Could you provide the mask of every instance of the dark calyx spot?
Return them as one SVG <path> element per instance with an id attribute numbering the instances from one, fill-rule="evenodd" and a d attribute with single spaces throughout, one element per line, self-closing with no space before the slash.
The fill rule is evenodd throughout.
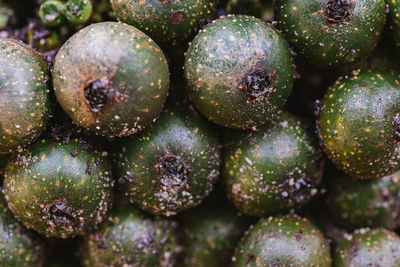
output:
<path id="1" fill-rule="evenodd" d="M 92 112 L 98 112 L 102 111 L 107 103 L 109 98 L 110 98 L 110 94 L 114 91 L 109 81 L 107 80 L 95 80 L 93 81 L 88 81 L 85 86 L 84 89 L 85 100 L 87 104 L 89 104 Z"/>
<path id="2" fill-rule="evenodd" d="M 172 15 L 170 19 L 170 23 L 175 25 L 180 24 L 184 22 L 186 20 L 187 16 L 185 12 L 186 11 L 181 10 L 179 11 L 178 11 L 172 14 Z"/>
<path id="3" fill-rule="evenodd" d="M 329 23 L 334 24 L 345 21 L 346 20 L 350 17 L 351 13 L 351 9 L 354 5 L 354 0 L 328 0 L 323 11 L 323 13 Z"/>
<path id="4" fill-rule="evenodd" d="M 169 154 L 163 157 L 159 157 L 155 166 L 157 172 L 158 178 L 158 182 L 163 186 L 169 187 L 171 188 L 184 186 L 191 171 L 191 167 L 184 163 L 179 157 L 174 155 Z"/>
<path id="5" fill-rule="evenodd" d="M 400 114 L 396 114 L 398 115 L 394 118 L 393 125 L 395 126 L 395 130 L 394 137 L 396 142 L 400 142 Z"/>
<path id="6" fill-rule="evenodd" d="M 46 218 L 48 224 L 52 227 L 56 227 L 67 228 L 75 224 L 80 220 L 78 218 L 79 214 L 72 208 L 67 206 L 66 201 L 64 200 L 60 200 L 54 204 L 48 205 L 45 206 L 43 210 L 45 214 L 45 220 Z"/>
<path id="7" fill-rule="evenodd" d="M 240 89 L 246 93 L 247 97 L 247 103 L 252 104 L 252 103 L 266 101 L 270 94 L 274 92 L 274 89 L 272 85 L 271 77 L 260 67 L 255 67 L 249 75 L 245 79 L 245 83 L 241 84 Z"/>
<path id="8" fill-rule="evenodd" d="M 281 198 L 286 201 L 297 203 L 301 203 L 305 201 L 309 196 L 312 188 L 310 179 L 305 174 L 296 170 L 293 172 L 291 172 L 286 175 L 286 178 L 283 183 L 279 185 L 279 190 L 281 193 Z"/>

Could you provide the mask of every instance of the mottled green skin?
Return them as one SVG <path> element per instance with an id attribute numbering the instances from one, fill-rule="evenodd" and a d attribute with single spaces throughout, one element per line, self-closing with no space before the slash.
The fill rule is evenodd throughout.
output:
<path id="1" fill-rule="evenodd" d="M 104 22 L 90 25 L 78 32 L 65 43 L 56 56 L 53 73 L 54 88 L 58 101 L 66 112 L 78 125 L 101 135 L 114 136 L 126 136 L 139 131 L 152 123 L 161 111 L 168 93 L 169 81 L 169 74 L 167 62 L 161 49 L 146 35 L 132 26 L 115 22 Z M 94 112 L 86 101 L 84 89 L 90 81 L 101 80 L 107 82 L 114 90 L 113 94 L 108 94 L 108 100 L 101 112 Z"/>
<path id="2" fill-rule="evenodd" d="M 78 141 L 73 140 L 66 144 L 43 139 L 36 142 L 23 154 L 19 155 L 7 165 L 4 174 L 4 193 L 9 206 L 15 215 L 26 227 L 34 230 L 48 237 L 66 238 L 83 234 L 102 221 L 108 209 L 112 196 L 112 185 L 111 174 L 105 158 L 81 147 Z M 65 208 L 54 208 L 56 204 L 63 203 Z M 78 153 L 75 157 L 71 154 L 75 149 Z M 92 171 L 88 171 L 89 165 L 93 166 Z"/>
<path id="3" fill-rule="evenodd" d="M 287 215 L 285 216 L 264 218 L 250 228 L 242 238 L 236 249 L 234 257 L 235 266 L 251 267 L 268 266 L 314 266 L 327 267 L 331 266 L 331 261 L 329 247 L 320 230 L 317 228 L 306 219 L 295 215 Z"/>
<path id="4" fill-rule="evenodd" d="M 32 142 L 43 130 L 49 114 L 49 86 L 47 82 L 49 75 L 47 65 L 40 54 L 21 42 L 10 39 L 4 39 L 0 38 L 0 154 L 21 150 L 23 146 Z"/>
<path id="5" fill-rule="evenodd" d="M 167 111 L 148 129 L 141 133 L 123 141 L 123 152 L 118 155 L 118 162 L 115 167 L 118 173 L 121 189 L 131 202 L 142 209 L 153 214 L 169 216 L 199 204 L 208 196 L 218 178 L 220 162 L 219 146 L 214 132 L 203 118 L 193 110 L 181 109 L 177 111 L 172 109 Z M 160 180 L 155 167 L 158 161 L 158 157 L 162 158 L 169 155 L 178 156 L 191 170 L 186 180 L 178 185 L 163 185 Z"/>
<path id="6" fill-rule="evenodd" d="M 400 260 L 400 237 L 395 233 L 382 228 L 380 229 L 366 229 L 357 230 L 342 241 L 338 246 L 333 256 L 333 266 L 337 267 L 358 266 L 377 266 L 394 267 L 399 266 Z"/>
<path id="7" fill-rule="evenodd" d="M 300 207 L 315 195 L 322 178 L 323 168 L 322 154 L 316 147 L 311 136 L 302 126 L 302 122 L 294 116 L 284 112 L 273 122 L 263 127 L 257 132 L 252 132 L 243 137 L 236 138 L 230 143 L 224 156 L 224 176 L 226 180 L 226 190 L 236 207 L 246 214 L 258 216 L 270 215 L 287 211 L 291 208 L 296 208 Z M 301 179 L 308 182 L 302 184 Z"/>
<path id="8" fill-rule="evenodd" d="M 349 229 L 355 229 L 365 227 L 384 227 L 388 229 L 394 229 L 400 226 L 400 171 L 396 173 L 377 180 L 357 180 L 344 176 L 336 178 L 331 184 L 328 190 L 328 195 L 327 206 L 332 220 L 339 226 Z"/>
<path id="9" fill-rule="evenodd" d="M 371 52 L 378 42 L 385 23 L 386 14 L 385 7 L 385 0 L 362 0 L 352 1 L 353 5 L 350 9 L 350 15 L 347 19 L 333 23 L 329 23 L 323 11 L 328 0 L 275 0 L 275 19 L 278 23 L 278 28 L 280 29 L 294 49 L 308 61 L 320 67 L 336 67 L 356 62 L 367 56 Z"/>
<path id="10" fill-rule="evenodd" d="M 7 208 L 7 204 L 1 194 L 0 199 L 0 266 L 13 267 L 38 267 L 43 266 L 44 256 L 44 250 L 43 243 L 38 236 L 33 233 L 26 230 L 14 217 L 11 211 Z"/>
<path id="11" fill-rule="evenodd" d="M 399 47 L 400 45 L 400 1 L 398 0 L 386 0 L 387 4 L 389 8 L 388 19 L 388 23 L 390 31 L 389 30 L 390 35 L 394 42 L 397 47 Z"/>
<path id="12" fill-rule="evenodd" d="M 195 37 L 188 50 L 185 61 L 185 76 L 187 80 L 189 93 L 196 107 L 208 118 L 218 124 L 223 126 L 242 129 L 261 126 L 277 114 L 286 101 L 291 91 L 293 83 L 293 64 L 288 46 L 280 33 L 272 26 L 258 19 L 247 16 L 230 16 L 215 20 L 210 24 Z M 266 99 L 252 103 L 248 103 L 247 93 L 240 89 L 246 81 L 248 76 L 256 67 L 260 67 L 267 73 L 272 75 L 272 86 L 274 90 Z"/>
<path id="13" fill-rule="evenodd" d="M 222 190 L 217 192 L 213 191 L 212 195 L 201 206 L 184 213 L 181 219 L 182 231 L 183 236 L 181 242 L 183 251 L 182 262 L 179 266 L 196 267 L 201 267 L 205 266 L 214 267 L 226 266 L 231 260 L 236 245 L 249 225 L 249 219 L 245 216 L 238 216 L 236 209 L 227 200 Z"/>
<path id="14" fill-rule="evenodd" d="M 263 10 L 262 7 L 260 0 L 229 0 L 226 6 L 226 9 L 229 14 L 248 15 L 254 16 L 261 19 Z"/>
<path id="15" fill-rule="evenodd" d="M 337 167 L 349 175 L 360 178 L 379 178 L 393 173 L 399 169 L 399 161 L 400 152 L 394 136 L 397 128 L 394 122 L 396 115 L 400 112 L 400 108 L 398 104 L 400 100 L 399 77 L 393 74 L 370 71 L 354 71 L 352 76 L 337 81 L 324 96 L 322 108 L 318 122 L 319 128 L 319 135 L 325 151 L 328 156 Z"/>
<path id="16" fill-rule="evenodd" d="M 174 41 L 183 41 L 193 36 L 199 28 L 201 20 L 211 19 L 215 10 L 216 0 L 111 0 L 112 7 L 118 20 L 132 25 L 146 33 L 158 42 L 164 43 Z"/>
<path id="17" fill-rule="evenodd" d="M 135 267 L 148 266 L 173 267 L 175 260 L 177 243 L 172 222 L 165 219 L 151 217 L 140 211 L 132 207 L 124 207 L 112 211 L 107 220 L 100 226 L 99 230 L 84 237 L 81 249 L 82 259 L 83 266 L 90 267 L 129 266 Z"/>

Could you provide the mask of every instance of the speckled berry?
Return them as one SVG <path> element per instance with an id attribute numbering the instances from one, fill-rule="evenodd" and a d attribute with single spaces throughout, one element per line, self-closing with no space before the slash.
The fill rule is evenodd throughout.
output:
<path id="1" fill-rule="evenodd" d="M 13 214 L 8 208 L 2 194 L 0 194 L 0 266 L 9 267 L 17 266 L 26 267 L 39 267 L 43 266 L 45 249 L 42 240 L 35 233 L 28 231 L 15 219 Z"/>
<path id="2" fill-rule="evenodd" d="M 183 41 L 193 36 L 202 24 L 201 22 L 211 19 L 215 10 L 216 0 L 157 0 L 111 0 L 112 7 L 118 20 L 132 25 L 146 33 L 158 42 L 164 43 L 174 41 Z"/>
<path id="3" fill-rule="evenodd" d="M 286 37 L 289 42 L 299 54 L 303 56 L 308 61 L 320 67 L 336 67 L 356 62 L 369 55 L 379 40 L 385 24 L 386 15 L 385 0 L 275 0 L 275 18 L 278 23 L 278 27 Z"/>
<path id="4" fill-rule="evenodd" d="M 41 139 L 31 145 L 27 151 L 19 155 L 8 163 L 4 172 L 4 193 L 9 207 L 18 219 L 27 227 L 49 237 L 67 238 L 83 234 L 102 221 L 106 213 L 112 197 L 112 184 L 111 175 L 106 158 L 99 154 L 86 149 L 83 143 L 73 140 L 68 143 L 58 143 L 49 139 Z"/>
<path id="5" fill-rule="evenodd" d="M 271 217 L 266 219 L 262 219 L 248 230 L 239 243 L 233 258 L 236 266 L 240 267 L 277 266 L 316 266 L 327 267 L 331 266 L 330 252 L 329 247 L 320 230 L 307 220 L 296 215 L 285 215 L 287 216 Z"/>
<path id="6" fill-rule="evenodd" d="M 246 214 L 258 216 L 270 215 L 287 211 L 291 208 L 299 208 L 314 196 L 318 191 L 318 186 L 321 182 L 323 166 L 322 154 L 315 145 L 312 137 L 298 118 L 287 113 L 282 113 L 279 117 L 256 132 L 251 132 L 228 143 L 224 158 L 224 177 L 226 181 L 226 190 L 236 207 Z"/>
<path id="7" fill-rule="evenodd" d="M 342 175 L 331 177 L 328 192 L 327 205 L 331 220 L 339 226 L 349 229 L 355 229 L 365 227 L 384 227 L 390 229 L 394 229 L 400 226 L 400 171 L 396 173 L 376 180 L 360 180 Z"/>
<path id="8" fill-rule="evenodd" d="M 115 22 L 104 22 L 90 25 L 78 32 L 65 43 L 56 56 L 53 73 L 54 85 L 57 99 L 65 111 L 78 125 L 101 135 L 114 136 L 126 136 L 139 131 L 153 122 L 161 111 L 168 93 L 169 81 L 169 74 L 167 62 L 161 49 L 146 35 L 132 26 Z"/>
<path id="9" fill-rule="evenodd" d="M 338 80 L 329 91 L 324 95 L 322 107 L 318 121 L 319 135 L 324 149 L 327 155 L 338 168 L 351 176 L 362 178 L 379 178 L 391 174 L 400 169 L 400 152 L 399 148 L 400 134 L 400 108 L 398 104 L 400 100 L 400 79 L 398 75 L 369 71 L 354 71 L 352 75 Z"/>
<path id="10" fill-rule="evenodd" d="M 0 154 L 5 153 L 14 152 L 22 149 L 22 147 L 32 142 L 42 131 L 45 127 L 49 114 L 49 73 L 46 62 L 43 59 L 40 54 L 21 42 L 16 40 L 0 38 Z"/>
<path id="11" fill-rule="evenodd" d="M 118 162 L 115 167 L 118 173 L 120 188 L 132 203 L 149 213 L 164 215 L 174 215 L 183 210 L 200 204 L 211 191 L 218 177 L 220 162 L 219 146 L 214 132 L 203 118 L 193 110 L 177 109 L 171 109 L 163 113 L 157 121 L 148 129 L 137 135 L 122 141 L 122 152 L 117 155 Z"/>
<path id="12" fill-rule="evenodd" d="M 382 228 L 380 229 L 371 229 L 363 228 L 365 229 L 356 230 L 352 235 L 347 235 L 343 241 L 337 247 L 333 257 L 333 266 L 338 267 L 377 266 L 394 267 L 399 266 L 400 260 L 400 237 L 395 233 Z"/>
<path id="13" fill-rule="evenodd" d="M 157 218 L 152 217 L 132 207 L 122 206 L 113 210 L 106 221 L 100 226 L 98 230 L 84 237 L 81 249 L 82 259 L 83 266 L 90 267 L 129 266 L 135 267 L 146 266 L 173 267 L 175 261 L 177 244 L 175 235 L 174 223 L 165 219 Z"/>
<path id="14" fill-rule="evenodd" d="M 245 129 L 259 126 L 267 122 L 277 114 L 286 101 L 291 91 L 293 82 L 293 64 L 289 48 L 282 36 L 273 26 L 253 17 L 239 15 L 235 16 L 222 17 L 209 24 L 195 37 L 188 50 L 185 61 L 185 74 L 191 99 L 199 110 L 209 119 L 222 126 Z"/>
<path id="15" fill-rule="evenodd" d="M 206 199 L 205 203 L 196 208 L 183 213 L 180 222 L 182 229 L 182 238 L 181 243 L 183 252 L 182 263 L 177 266 L 198 267 L 206 266 L 210 267 L 231 266 L 227 265 L 231 260 L 236 245 L 245 231 L 248 227 L 250 221 L 248 217 L 238 215 L 236 210 L 229 201 L 225 198 L 225 193 L 221 190 L 217 190 L 212 193 L 210 197 Z"/>
<path id="16" fill-rule="evenodd" d="M 388 21 L 388 23 L 390 31 L 389 31 L 393 41 L 398 48 L 400 45 L 400 0 L 386 0 L 387 4 L 389 8 Z"/>

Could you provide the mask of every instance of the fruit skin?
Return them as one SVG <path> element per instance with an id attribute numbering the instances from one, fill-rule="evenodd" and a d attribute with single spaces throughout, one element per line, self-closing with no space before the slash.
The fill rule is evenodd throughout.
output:
<path id="1" fill-rule="evenodd" d="M 328 189 L 327 208 L 331 218 L 337 225 L 349 229 L 355 229 L 365 227 L 384 227 L 388 229 L 394 229 L 400 226 L 400 171 L 377 180 L 359 180 L 342 175 L 337 176 L 333 178 Z"/>
<path id="2" fill-rule="evenodd" d="M 115 166 L 119 179 L 118 181 L 121 189 L 131 202 L 142 209 L 153 214 L 170 216 L 201 203 L 205 197 L 209 195 L 219 175 L 220 157 L 220 148 L 213 130 L 207 123 L 195 110 L 170 108 L 162 114 L 156 122 L 145 131 L 123 141 L 121 153 L 117 154 L 117 162 Z"/>
<path id="3" fill-rule="evenodd" d="M 356 266 L 398 266 L 400 259 L 400 237 L 395 234 L 395 233 L 382 228 L 372 229 L 365 228 L 365 229 L 356 230 L 353 234 L 343 240 L 338 246 L 333 256 L 334 265 L 335 267 Z"/>
<path id="4" fill-rule="evenodd" d="M 66 8 L 65 7 L 63 3 L 57 0 L 50 0 L 41 4 L 39 11 L 40 18 L 46 25 L 53 26 L 57 26 L 61 24 L 65 19 L 65 17 L 62 11 Z"/>
<path id="5" fill-rule="evenodd" d="M 395 74 L 371 71 L 357 71 L 353 72 L 352 76 L 339 79 L 325 95 L 317 124 L 319 129 L 318 134 L 325 152 L 337 168 L 349 175 L 359 178 L 379 178 L 393 173 L 399 169 L 399 159 L 400 153 L 398 149 L 399 123 L 398 115 L 400 111 L 398 104 L 400 100 L 399 76 Z"/>
<path id="6" fill-rule="evenodd" d="M 275 0 L 275 18 L 278 23 L 278 27 L 295 50 L 309 62 L 323 68 L 340 66 L 356 62 L 369 55 L 380 39 L 380 35 L 384 28 L 386 15 L 385 0 L 359 0 L 355 1 L 349 0 Z M 342 3 L 342 7 L 347 10 L 343 19 L 330 19 L 326 8 L 329 3 L 336 3 Z M 337 8 L 337 13 L 340 13 Z"/>
<path id="7" fill-rule="evenodd" d="M 4 187 L 3 191 L 9 207 L 15 215 L 26 227 L 34 230 L 48 237 L 67 238 L 83 234 L 102 221 L 109 207 L 112 196 L 112 186 L 111 173 L 106 158 L 89 150 L 85 150 L 77 140 L 72 140 L 68 143 L 58 143 L 49 139 L 43 139 L 33 143 L 24 154 L 19 154 L 14 160 L 9 162 L 4 172 Z"/>
<path id="8" fill-rule="evenodd" d="M 7 208 L 7 204 L 1 194 L 0 199 L 0 265 L 10 267 L 39 267 L 43 266 L 44 252 L 44 248 L 42 240 L 36 234 L 26 230 L 14 217 L 11 211 Z"/>
<path id="9" fill-rule="evenodd" d="M 175 260 L 177 244 L 175 233 L 175 223 L 161 218 L 150 216 L 130 206 L 122 206 L 113 210 L 106 221 L 99 227 L 98 231 L 93 232 L 84 237 L 81 248 L 82 262 L 83 266 L 90 267 L 128 266 L 154 266 L 173 267 Z"/>
<path id="10" fill-rule="evenodd" d="M 400 1 L 398 0 L 389 0 L 387 1 L 386 1 L 389 8 L 388 19 L 388 23 L 390 31 L 390 35 L 394 42 L 397 47 L 399 47 L 400 45 Z"/>
<path id="11" fill-rule="evenodd" d="M 256 132 L 251 132 L 233 139 L 227 146 L 224 156 L 224 176 L 228 195 L 238 209 L 247 214 L 257 216 L 265 216 L 287 211 L 292 208 L 299 208 L 316 194 L 322 178 L 323 170 L 322 153 L 313 142 L 312 135 L 304 128 L 304 124 L 296 117 L 288 113 L 283 113 L 272 122 L 262 127 Z"/>
<path id="12" fill-rule="evenodd" d="M 21 150 L 21 148 L 35 140 L 45 127 L 49 114 L 50 103 L 49 94 L 49 73 L 47 65 L 39 53 L 35 51 L 23 43 L 12 39 L 0 38 L 0 154 L 4 154 Z"/>
<path id="13" fill-rule="evenodd" d="M 244 266 L 248 267 L 257 266 L 331 266 L 331 261 L 329 247 L 320 230 L 307 220 L 296 215 L 286 215 L 283 216 L 264 218 L 250 228 L 242 238 L 233 257 L 235 266 Z"/>
<path id="14" fill-rule="evenodd" d="M 138 132 L 153 122 L 161 111 L 168 93 L 169 79 L 169 74 L 167 62 L 160 48 L 145 34 L 133 27 L 125 24 L 113 22 L 104 22 L 90 25 L 77 33 L 66 42 L 56 56 L 53 73 L 54 88 L 58 101 L 69 116 L 80 126 L 101 135 L 122 137 Z"/>
<path id="15" fill-rule="evenodd" d="M 234 252 L 235 246 L 238 242 L 245 231 L 249 226 L 250 219 L 245 216 L 239 216 L 237 210 L 227 200 L 223 191 L 218 186 L 212 193 L 210 197 L 206 199 L 204 203 L 200 206 L 183 213 L 180 219 L 180 224 L 183 230 L 183 236 L 181 242 L 183 253 L 183 262 L 179 266 L 186 266 L 197 267 L 207 266 L 212 267 L 227 266 Z"/>
<path id="16" fill-rule="evenodd" d="M 65 5 L 64 16 L 72 23 L 77 24 L 81 24 L 87 22 L 90 18 L 92 14 L 93 10 L 92 0 L 68 0 Z"/>
<path id="17" fill-rule="evenodd" d="M 200 26 L 202 21 L 212 18 L 215 10 L 216 0 L 184 0 L 180 1 L 174 0 L 167 0 L 163 1 L 155 0 L 111 0 L 112 7 L 118 20 L 134 26 L 146 33 L 158 42 L 165 43 L 175 41 L 182 41 L 186 40 L 194 35 Z"/>
<path id="18" fill-rule="evenodd" d="M 291 91 L 293 83 L 293 63 L 289 48 L 282 36 L 273 26 L 253 17 L 238 15 L 228 15 L 212 22 L 195 37 L 188 50 L 185 60 L 185 75 L 188 85 L 189 94 L 196 107 L 208 118 L 217 124 L 228 127 L 245 129 L 260 126 L 268 121 L 277 114 L 286 101 Z"/>

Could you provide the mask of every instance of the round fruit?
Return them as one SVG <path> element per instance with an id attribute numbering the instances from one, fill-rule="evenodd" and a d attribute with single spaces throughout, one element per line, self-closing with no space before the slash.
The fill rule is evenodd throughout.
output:
<path id="1" fill-rule="evenodd" d="M 55 92 L 58 100 L 63 108 L 76 124 L 98 134 L 110 136 L 124 136 L 132 134 L 151 124 L 160 113 L 168 93 L 169 79 L 169 74 L 167 62 L 160 48 L 145 34 L 133 27 L 125 24 L 113 22 L 105 22 L 90 25 L 78 32 L 65 43 L 56 56 L 53 73 Z"/>
<path id="2" fill-rule="evenodd" d="M 45 2 L 40 6 L 39 13 L 41 20 L 46 24 L 50 26 L 57 26 L 61 24 L 65 18 L 63 12 L 65 7 L 63 3 L 57 0 L 50 0 Z"/>
<path id="3" fill-rule="evenodd" d="M 393 173 L 400 168 L 400 151 L 397 146 L 400 139 L 400 108 L 398 104 L 400 100 L 399 76 L 389 73 L 382 73 L 371 71 L 354 71 L 352 76 L 337 81 L 331 89 L 325 94 L 318 122 L 319 128 L 319 136 L 326 154 L 338 168 L 351 176 L 362 178 L 379 178 Z"/>
<path id="4" fill-rule="evenodd" d="M 234 252 L 235 246 L 244 232 L 248 227 L 248 219 L 244 216 L 239 217 L 236 210 L 227 200 L 223 191 L 213 191 L 211 196 L 200 206 L 187 212 L 183 213 L 182 219 L 183 235 L 181 243 L 183 251 L 183 262 L 180 266 L 200 267 L 205 266 L 213 267 L 224 266 L 229 262 Z"/>
<path id="5" fill-rule="evenodd" d="M 228 127 L 245 129 L 259 126 L 267 122 L 279 112 L 290 94 L 293 82 L 293 64 L 289 48 L 280 33 L 272 26 L 256 18 L 238 15 L 225 17 L 215 20 L 197 35 L 190 46 L 185 59 L 185 74 L 188 84 L 189 93 L 196 107 L 207 117 L 215 123 Z"/>
<path id="6" fill-rule="evenodd" d="M 275 3 L 275 18 L 278 22 L 278 27 L 286 37 L 289 42 L 295 49 L 299 53 L 308 61 L 320 67 L 335 67 L 356 62 L 367 56 L 371 52 L 378 42 L 384 27 L 386 17 L 385 0 L 289 0 L 277 0 Z"/>
<path id="7" fill-rule="evenodd" d="M 110 170 L 105 158 L 85 149 L 85 143 L 80 144 L 76 139 L 64 144 L 44 139 L 36 142 L 23 154 L 18 155 L 14 160 L 8 163 L 4 172 L 4 193 L 9 206 L 18 219 L 27 227 L 49 237 L 67 238 L 83 234 L 102 221 L 106 213 L 112 197 L 112 183 Z"/>
<path id="8" fill-rule="evenodd" d="M 99 230 L 84 237 L 81 252 L 83 265 L 87 267 L 129 266 L 153 266 L 172 267 L 175 261 L 176 248 L 177 246 L 173 223 L 164 219 L 150 217 L 142 212 L 131 207 L 124 207 L 112 211 L 107 220 L 100 226 Z"/>
<path id="9" fill-rule="evenodd" d="M 257 266 L 316 266 L 327 267 L 331 266 L 330 249 L 320 230 L 310 223 L 307 219 L 299 217 L 295 215 L 288 215 L 279 217 L 270 217 L 267 219 L 262 219 L 256 224 L 251 227 L 242 238 L 236 249 L 234 257 L 235 266 L 244 266 L 248 267 Z"/>
<path id="10" fill-rule="evenodd" d="M 26 230 L 14 217 L 11 211 L 7 207 L 2 195 L 0 197 L 0 266 L 12 266 L 35 267 L 43 266 L 44 254 L 44 249 L 43 244 L 39 237 L 33 233 Z"/>
<path id="11" fill-rule="evenodd" d="M 291 208 L 298 208 L 314 196 L 321 181 L 323 172 L 322 154 L 316 147 L 310 134 L 304 129 L 301 121 L 294 116 L 283 112 L 279 117 L 256 132 L 252 132 L 234 139 L 228 147 L 224 157 L 224 176 L 226 180 L 226 189 L 235 206 L 243 212 L 250 215 L 261 216 L 269 215 L 287 211 Z"/>
<path id="12" fill-rule="evenodd" d="M 67 19 L 71 22 L 75 24 L 79 24 L 87 22 L 90 18 L 92 14 L 93 10 L 93 6 L 92 5 L 91 0 L 68 0 L 65 5 L 65 8 L 64 13 Z"/>
<path id="13" fill-rule="evenodd" d="M 349 229 L 355 229 L 365 227 L 384 227 L 390 229 L 394 229 L 400 226 L 400 171 L 393 174 L 377 180 L 356 180 L 349 177 L 340 176 L 331 182 L 328 192 L 327 206 L 332 220 L 340 226 Z"/>
<path id="14" fill-rule="evenodd" d="M 382 266 L 393 267 L 398 266 L 400 259 L 400 237 L 393 232 L 383 229 L 361 229 L 355 231 L 352 235 L 348 235 L 337 247 L 333 257 L 334 262 L 333 266 L 337 267 L 358 266 Z"/>
<path id="15" fill-rule="evenodd" d="M 124 141 L 122 151 L 119 155 L 116 169 L 120 177 L 119 182 L 122 190 L 131 202 L 147 212 L 164 215 L 174 215 L 178 212 L 197 205 L 210 193 L 218 177 L 220 163 L 219 146 L 212 130 L 204 119 L 193 110 L 172 110 L 165 111 L 160 117 L 149 129 Z"/>
<path id="16" fill-rule="evenodd" d="M 181 41 L 185 40 L 194 35 L 201 24 L 201 22 L 212 17 L 215 10 L 215 0 L 162 0 L 111 0 L 112 7 L 116 15 L 118 20 L 132 25 L 143 31 L 153 38 L 158 42 L 169 42 L 173 40 Z"/>
<path id="17" fill-rule="evenodd" d="M 44 128 L 49 115 L 49 72 L 46 64 L 41 55 L 20 41 L 0 38 L 0 154 L 3 154 L 20 150 L 26 145 L 30 143 L 41 133 Z"/>
<path id="18" fill-rule="evenodd" d="M 400 0 L 389 0 L 391 1 L 386 1 L 389 8 L 388 18 L 388 22 L 390 31 L 390 35 L 395 43 L 395 44 L 398 48 L 400 45 Z"/>

